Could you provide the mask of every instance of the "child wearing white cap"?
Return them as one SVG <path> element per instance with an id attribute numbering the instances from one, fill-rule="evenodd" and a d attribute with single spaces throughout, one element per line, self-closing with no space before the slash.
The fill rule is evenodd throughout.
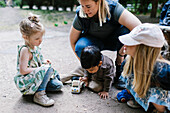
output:
<path id="1" fill-rule="evenodd" d="M 126 87 L 128 91 L 132 94 L 135 100 L 136 101 L 131 100 L 126 103 L 131 107 L 135 108 L 135 101 L 141 106 L 143 107 L 146 112 L 151 104 L 155 107 L 158 112 L 165 112 L 166 110 L 170 110 L 170 62 L 161 58 L 160 55 L 161 47 L 163 46 L 165 39 L 163 34 L 160 28 L 157 26 L 153 24 L 146 23 L 140 25 L 136 27 L 128 34 L 119 37 L 119 39 L 124 45 L 124 49 L 120 50 L 119 54 L 123 55 L 127 54 L 128 55 L 123 63 L 123 70 L 122 74 L 120 78 L 126 83 Z"/>

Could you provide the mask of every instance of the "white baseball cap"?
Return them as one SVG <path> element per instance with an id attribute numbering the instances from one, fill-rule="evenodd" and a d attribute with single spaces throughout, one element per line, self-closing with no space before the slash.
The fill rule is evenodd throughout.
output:
<path id="1" fill-rule="evenodd" d="M 163 47 L 164 42 L 165 38 L 161 30 L 158 26 L 153 24 L 145 23 L 146 24 L 141 24 L 136 27 L 128 34 L 120 36 L 119 37 L 120 42 L 121 42 L 125 45 L 131 46 L 136 45 L 142 44 L 153 47 L 157 47 L 159 48 Z"/>

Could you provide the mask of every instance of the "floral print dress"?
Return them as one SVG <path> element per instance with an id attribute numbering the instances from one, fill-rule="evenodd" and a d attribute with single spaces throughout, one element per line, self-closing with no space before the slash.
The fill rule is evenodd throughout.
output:
<path id="1" fill-rule="evenodd" d="M 130 91 L 134 98 L 144 109 L 146 111 L 148 110 L 150 102 L 155 103 L 159 105 L 161 105 L 166 106 L 169 111 L 170 109 L 170 65 L 166 63 L 161 62 L 157 62 L 154 68 L 154 70 L 151 79 L 151 84 L 152 84 L 148 90 L 145 97 L 141 98 L 138 95 L 134 90 L 133 83 L 134 76 L 132 73 L 130 76 L 126 77 L 120 76 L 120 79 L 123 80 L 126 84 L 126 88 Z M 155 85 L 153 84 L 159 84 L 159 86 Z"/>
<path id="2" fill-rule="evenodd" d="M 35 47 L 34 50 L 29 47 L 30 46 L 25 45 L 19 46 L 18 44 L 18 48 L 17 65 L 17 74 L 14 78 L 15 83 L 17 87 L 20 91 L 22 94 L 26 95 L 30 95 L 35 93 L 39 87 L 43 80 L 46 73 L 49 68 L 51 68 L 51 66 L 44 63 L 44 60 L 42 54 L 40 53 L 40 49 L 39 47 Z M 34 68 L 38 68 L 36 69 L 30 73 L 25 75 L 20 74 L 19 64 L 20 52 L 23 47 L 27 47 L 30 52 L 31 52 L 33 57 L 28 63 L 28 67 Z M 55 69 L 54 72 L 52 76 L 53 77 L 58 75 L 57 71 Z"/>

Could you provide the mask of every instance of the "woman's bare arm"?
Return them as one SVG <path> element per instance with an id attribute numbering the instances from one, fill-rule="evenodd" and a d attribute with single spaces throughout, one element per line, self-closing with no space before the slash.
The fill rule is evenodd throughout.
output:
<path id="1" fill-rule="evenodd" d="M 132 13 L 125 9 L 122 13 L 119 19 L 119 23 L 122 25 L 126 26 L 130 31 L 137 26 L 141 24 L 141 21 L 134 15 Z"/>
<path id="2" fill-rule="evenodd" d="M 72 25 L 70 32 L 70 43 L 73 50 L 73 51 L 79 60 L 80 60 L 76 53 L 75 52 L 75 45 L 77 41 L 78 40 L 81 33 L 81 31 L 76 30 Z"/>

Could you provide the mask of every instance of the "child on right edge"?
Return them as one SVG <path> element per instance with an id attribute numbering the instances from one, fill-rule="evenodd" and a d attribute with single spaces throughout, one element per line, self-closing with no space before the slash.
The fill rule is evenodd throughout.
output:
<path id="1" fill-rule="evenodd" d="M 109 93 L 108 93 L 110 89 L 113 79 L 114 75 L 114 65 L 112 60 L 108 57 L 104 55 L 102 55 L 99 49 L 100 48 L 98 48 L 94 46 L 88 46 L 84 48 L 81 53 L 80 60 L 82 68 L 84 68 L 86 72 L 87 73 L 83 76 L 85 77 L 80 77 L 80 81 L 84 81 L 86 86 L 87 87 L 94 91 L 94 92 L 98 92 L 98 94 L 100 97 L 105 99 L 109 97 Z"/>
<path id="2" fill-rule="evenodd" d="M 137 26 L 128 34 L 120 36 L 119 39 L 124 45 L 124 49 L 119 50 L 119 54 L 123 55 L 127 54 L 128 55 L 124 62 L 122 63 L 123 69 L 122 75 L 120 77 L 126 84 L 126 88 L 132 95 L 134 99 L 135 100 L 129 100 L 127 103 L 128 106 L 133 108 L 137 108 L 141 106 L 143 107 L 145 111 L 149 112 L 149 107 L 152 108 L 149 106 L 153 106 L 156 108 L 151 112 L 154 113 L 169 113 L 170 109 L 170 61 L 166 60 L 161 57 L 161 48 L 163 47 L 165 40 L 165 38 L 161 30 L 157 25 L 153 24 L 146 23 Z"/>

